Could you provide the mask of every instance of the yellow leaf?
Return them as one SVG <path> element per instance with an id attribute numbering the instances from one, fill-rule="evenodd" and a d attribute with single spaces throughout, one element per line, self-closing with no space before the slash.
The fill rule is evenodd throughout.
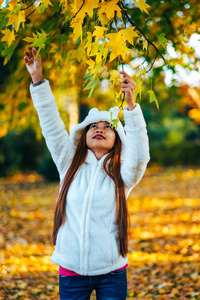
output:
<path id="1" fill-rule="evenodd" d="M 143 68 L 142 70 L 141 68 L 134 76 L 137 78 L 139 78 L 144 72 Z"/>
<path id="2" fill-rule="evenodd" d="M 124 42 L 127 41 L 131 44 L 133 43 L 133 37 L 138 37 L 138 35 L 134 30 L 135 27 L 128 27 L 130 28 L 123 29 L 120 31 L 118 32 L 122 35 Z"/>
<path id="3" fill-rule="evenodd" d="M 111 75 L 109 79 L 109 82 L 110 80 L 113 84 L 114 85 L 117 79 L 118 81 L 119 79 L 119 72 L 116 70 L 112 70 L 110 73 Z"/>
<path id="4" fill-rule="evenodd" d="M 103 26 L 107 24 L 108 24 L 109 20 L 105 14 L 100 14 L 99 16 L 99 20 Z"/>
<path id="5" fill-rule="evenodd" d="M 91 69 L 89 70 L 93 70 L 93 69 L 95 65 L 95 61 L 94 61 L 91 59 L 87 60 L 84 61 L 86 62 L 88 66 L 88 70 Z"/>
<path id="6" fill-rule="evenodd" d="M 121 16 L 121 11 L 118 5 L 116 4 L 120 1 L 116 0 L 112 0 L 109 2 L 104 2 L 100 4 L 101 6 L 99 10 L 99 15 L 100 15 L 105 13 L 108 19 L 110 19 L 114 18 L 115 14 L 115 10 L 118 14 L 117 14 L 120 18 Z"/>
<path id="7" fill-rule="evenodd" d="M 23 39 L 25 41 L 29 43 L 32 43 L 39 38 L 37 36 L 34 32 L 33 34 L 33 37 L 27 37 Z"/>
<path id="8" fill-rule="evenodd" d="M 106 36 L 109 40 L 108 44 L 109 43 L 115 43 L 124 42 L 120 33 L 119 32 L 117 33 L 112 33 L 106 34 Z"/>
<path id="9" fill-rule="evenodd" d="M 85 45 L 85 47 L 87 51 L 87 55 L 89 56 L 92 48 L 92 33 L 91 32 L 87 32 L 87 41 Z"/>
<path id="10" fill-rule="evenodd" d="M 74 30 L 73 31 L 73 40 L 75 43 L 80 36 L 81 38 L 81 42 L 82 40 L 82 24 L 80 21 L 79 23 L 75 22 L 76 23 L 71 24 L 71 26 Z"/>
<path id="11" fill-rule="evenodd" d="M 88 14 L 90 18 L 93 18 L 93 10 L 98 7 L 99 7 L 99 0 L 95 0 L 91 1 L 92 0 L 86 0 L 82 9 L 83 9 L 84 12 Z"/>
<path id="12" fill-rule="evenodd" d="M 17 32 L 19 29 L 19 27 L 22 22 L 26 22 L 25 14 L 25 10 L 22 11 L 19 11 L 19 14 L 15 15 L 16 14 L 10 14 L 8 15 L 9 19 L 8 24 L 7 22 L 7 26 L 10 25 L 12 25 L 13 23 L 15 31 Z"/>
<path id="13" fill-rule="evenodd" d="M 145 0 L 139 0 L 136 2 L 135 0 L 134 4 L 135 2 L 135 6 L 136 4 L 143 13 L 143 11 L 146 12 L 148 15 L 149 13 L 147 10 L 147 8 L 151 7 L 149 5 L 145 3 Z"/>
<path id="14" fill-rule="evenodd" d="M 118 33 L 114 33 L 108 34 L 106 36 L 109 40 L 109 41 L 106 46 L 107 48 L 111 50 L 110 60 L 109 60 L 110 62 L 114 60 L 117 56 L 121 55 L 122 59 L 125 60 L 127 54 L 130 50 L 129 47 L 128 49 L 124 43 L 124 40 L 121 33 L 119 31 Z"/>
<path id="15" fill-rule="evenodd" d="M 12 12 L 13 12 L 15 7 L 16 7 L 17 1 L 15 0 L 10 0 L 12 1 L 8 2 L 8 6 L 7 9 L 11 11 Z"/>
<path id="16" fill-rule="evenodd" d="M 148 47 L 148 43 L 146 39 L 143 41 L 143 50 L 145 50 L 146 48 L 146 51 Z"/>
<path id="17" fill-rule="evenodd" d="M 108 29 L 106 27 L 96 26 L 95 27 L 95 31 L 93 32 L 93 36 L 96 36 L 95 42 L 98 42 L 99 38 L 104 38 L 104 32 Z"/>
<path id="18" fill-rule="evenodd" d="M 52 6 L 52 2 L 51 4 L 50 0 L 42 0 L 41 3 L 42 5 L 43 3 L 46 7 L 51 6 Z"/>
<path id="19" fill-rule="evenodd" d="M 139 93 L 139 95 L 141 100 L 141 95 L 142 85 L 142 81 L 139 81 L 139 82 L 136 87 L 135 95 L 135 99 Z"/>
<path id="20" fill-rule="evenodd" d="M 4 1 L 5 0 L 0 0 L 0 7 L 1 7 Z"/>
<path id="21" fill-rule="evenodd" d="M 4 35 L 1 40 L 2 42 L 6 42 L 8 43 L 8 47 L 10 47 L 10 46 L 15 39 L 14 30 L 10 31 L 9 29 L 6 29 L 1 31 Z"/>

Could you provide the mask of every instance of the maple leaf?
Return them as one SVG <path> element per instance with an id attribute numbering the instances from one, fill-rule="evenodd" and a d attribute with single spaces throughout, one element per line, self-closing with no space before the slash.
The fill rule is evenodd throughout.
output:
<path id="1" fill-rule="evenodd" d="M 13 12 L 17 4 L 17 1 L 15 0 L 10 0 L 12 1 L 8 2 L 8 6 L 7 9 L 12 12 Z"/>
<path id="2" fill-rule="evenodd" d="M 165 37 L 165 34 L 163 33 L 159 34 L 161 35 L 157 35 L 158 40 L 159 44 L 163 46 L 164 50 L 166 47 L 166 43 L 167 45 L 168 41 Z"/>
<path id="3" fill-rule="evenodd" d="M 141 100 L 141 95 L 142 85 L 142 81 L 139 81 L 139 83 L 137 83 L 135 93 L 135 99 L 139 93 L 139 95 Z"/>
<path id="4" fill-rule="evenodd" d="M 125 59 L 127 54 L 130 50 L 129 47 L 128 49 L 124 43 L 124 40 L 121 33 L 119 31 L 118 33 L 114 33 L 108 34 L 106 36 L 109 40 L 109 41 L 106 46 L 107 48 L 111 50 L 110 60 L 109 60 L 110 62 L 114 60 L 116 57 L 121 55 L 121 56 L 123 60 Z"/>
<path id="5" fill-rule="evenodd" d="M 35 60 L 37 60 L 37 58 L 42 48 L 44 48 L 46 39 L 46 36 L 42 33 L 36 32 L 38 37 L 31 45 L 31 46 L 36 47 L 38 47 L 38 50 L 36 55 Z"/>
<path id="6" fill-rule="evenodd" d="M 91 59 L 87 60 L 85 60 L 85 61 L 88 66 L 88 70 L 91 69 L 89 70 L 93 70 L 93 69 L 95 65 L 95 61 L 94 61 Z"/>
<path id="7" fill-rule="evenodd" d="M 38 38 L 36 34 L 34 33 L 33 32 L 33 37 L 27 37 L 23 39 L 25 41 L 29 43 L 32 43 Z"/>
<path id="8" fill-rule="evenodd" d="M 91 32 L 87 32 L 87 37 L 85 46 L 87 53 L 88 57 L 89 56 L 92 48 L 92 33 Z"/>
<path id="9" fill-rule="evenodd" d="M 74 37 L 73 35 L 73 40 L 75 43 L 80 36 L 81 42 L 82 40 L 82 27 L 83 21 L 85 17 L 85 12 L 81 10 L 74 19 L 74 23 L 73 21 L 70 26 L 71 27 L 74 29 L 73 31 Z"/>
<path id="10" fill-rule="evenodd" d="M 135 2 L 135 6 L 136 4 L 143 13 L 143 11 L 146 12 L 148 15 L 149 13 L 147 10 L 147 8 L 151 7 L 149 5 L 145 3 L 145 0 L 139 0 L 136 2 L 135 0 L 134 4 Z"/>
<path id="11" fill-rule="evenodd" d="M 81 40 L 82 42 L 82 23 L 80 22 L 74 22 L 74 23 L 70 25 L 74 30 L 73 31 L 73 40 L 75 43 L 80 36 Z"/>
<path id="12" fill-rule="evenodd" d="M 29 43 L 32 43 L 31 46 L 35 47 L 39 48 L 38 49 L 35 60 L 36 60 L 42 48 L 44 48 L 47 36 L 47 35 L 42 29 L 42 33 L 37 32 L 36 31 L 37 35 L 34 33 L 33 32 L 33 37 L 27 37 L 23 39 L 25 41 Z"/>
<path id="13" fill-rule="evenodd" d="M 105 13 L 99 15 L 99 20 L 103 26 L 107 24 L 108 24 L 109 20 L 105 14 Z"/>
<path id="14" fill-rule="evenodd" d="M 118 17 L 120 13 L 120 17 L 121 17 L 121 11 L 117 4 L 120 1 L 116 0 L 112 0 L 109 2 L 104 2 L 99 5 L 101 5 L 99 11 L 99 15 L 103 14 L 105 13 L 108 19 L 110 19 L 114 18 L 115 14 L 116 11 L 118 14 L 119 12 Z"/>
<path id="15" fill-rule="evenodd" d="M 104 32 L 108 29 L 106 27 L 96 26 L 95 27 L 95 31 L 93 32 L 93 36 L 95 36 L 96 37 L 95 42 L 98 42 L 99 38 L 103 38 L 104 36 Z"/>
<path id="16" fill-rule="evenodd" d="M 10 47 L 5 49 L 2 53 L 5 58 L 4 61 L 4 65 L 7 64 L 7 63 L 11 58 L 14 51 L 16 47 L 16 46 L 15 44 L 11 44 L 11 45 Z"/>
<path id="17" fill-rule="evenodd" d="M 91 1 L 92 0 L 86 0 L 82 9 L 83 9 L 84 12 L 88 14 L 91 19 L 93 18 L 93 10 L 98 7 L 99 7 L 99 0 L 95 0 Z"/>
<path id="18" fill-rule="evenodd" d="M 10 14 L 8 15 L 9 19 L 8 24 L 7 22 L 7 26 L 10 25 L 14 25 L 14 28 L 16 32 L 18 32 L 20 24 L 23 22 L 26 22 L 25 13 L 24 9 L 23 11 L 19 11 L 19 13 L 17 14 Z"/>
<path id="19" fill-rule="evenodd" d="M 118 32 L 121 34 L 124 41 L 124 42 L 127 41 L 131 44 L 133 43 L 133 37 L 138 37 L 138 35 L 134 30 L 135 27 L 128 27 L 130 28 L 123 29 Z"/>
<path id="20" fill-rule="evenodd" d="M 15 39 L 14 30 L 10 31 L 9 29 L 6 29 L 1 31 L 4 35 L 1 40 L 2 42 L 6 42 L 8 43 L 8 47 L 10 47 L 10 46 Z"/>
<path id="21" fill-rule="evenodd" d="M 152 90 L 148 90 L 147 92 L 150 96 L 150 103 L 155 102 L 158 109 L 159 109 L 159 104 L 156 97 L 154 92 Z"/>

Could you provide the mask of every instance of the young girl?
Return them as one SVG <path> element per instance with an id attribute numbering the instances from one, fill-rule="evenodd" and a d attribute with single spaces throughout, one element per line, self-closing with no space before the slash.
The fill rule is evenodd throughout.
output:
<path id="1" fill-rule="evenodd" d="M 25 53 L 25 61 L 27 69 L 33 79 L 30 89 L 34 105 L 38 113 L 43 134 L 59 173 L 61 186 L 54 217 L 53 240 L 55 249 L 51 257 L 52 262 L 59 265 L 59 281 L 60 299 L 83 300 L 90 299 L 91 292 L 96 289 L 96 296 L 98 300 L 121 300 L 126 299 L 127 289 L 127 283 L 126 270 L 128 263 L 127 253 L 128 249 L 127 231 L 128 223 L 128 216 L 126 200 L 130 192 L 143 176 L 149 159 L 149 150 L 146 126 L 140 106 L 135 103 L 135 82 L 124 71 L 120 90 L 125 93 L 127 105 L 123 110 L 124 114 L 125 128 L 118 120 L 118 125 L 115 131 L 110 124 L 112 111 L 112 119 L 116 119 L 120 108 L 114 107 L 107 111 L 100 111 L 96 108 L 91 109 L 88 115 L 83 122 L 75 126 L 69 136 L 59 115 L 55 100 L 47 80 L 43 78 L 41 56 L 35 61 L 37 49 L 33 48 L 31 54 Z"/>

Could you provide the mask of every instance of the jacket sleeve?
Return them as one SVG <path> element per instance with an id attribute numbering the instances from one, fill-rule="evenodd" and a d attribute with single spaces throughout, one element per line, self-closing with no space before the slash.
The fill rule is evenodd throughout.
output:
<path id="1" fill-rule="evenodd" d="M 36 109 L 38 114 L 43 136 L 44 136 L 47 146 L 51 154 L 53 160 L 58 170 L 61 180 L 62 180 L 70 163 L 71 162 L 74 150 L 74 147 L 69 138 L 68 132 L 65 130 L 65 126 L 63 122 L 60 117 L 54 95 L 52 93 L 48 80 L 45 80 L 45 82 L 38 86 L 34 87 L 31 84 L 30 91 L 34 106 Z"/>
<path id="2" fill-rule="evenodd" d="M 121 168 L 121 172 L 122 178 L 125 184 L 128 195 L 131 190 L 141 179 L 146 169 L 148 163 L 150 159 L 149 148 L 149 144 L 146 126 L 142 111 L 139 104 L 136 104 L 136 106 L 133 110 L 129 111 L 126 106 L 123 111 L 124 113 L 124 117 L 125 125 L 124 129 L 126 134 L 127 143 L 126 144 L 126 153 L 123 160 Z"/>

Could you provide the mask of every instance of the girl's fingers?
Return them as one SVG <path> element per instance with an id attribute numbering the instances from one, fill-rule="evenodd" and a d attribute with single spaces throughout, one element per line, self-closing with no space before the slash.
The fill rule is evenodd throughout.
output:
<path id="1" fill-rule="evenodd" d="M 120 75 L 121 74 L 127 77 L 131 78 L 126 72 L 122 71 L 120 71 Z"/>
<path id="2" fill-rule="evenodd" d="M 124 77 L 121 82 L 121 84 L 131 84 L 132 82 L 132 80 L 130 78 Z"/>
<path id="3" fill-rule="evenodd" d="M 133 85 L 128 83 L 123 83 L 122 82 L 121 87 L 128 88 L 132 88 Z"/>
<path id="4" fill-rule="evenodd" d="M 32 54 L 35 59 L 37 53 L 37 49 L 33 47 L 32 50 Z"/>
<path id="5" fill-rule="evenodd" d="M 33 63 L 34 59 L 33 57 L 29 58 L 30 57 L 26 56 L 24 58 L 26 64 L 29 65 Z"/>
<path id="6" fill-rule="evenodd" d="M 128 75 L 125 73 L 127 76 L 124 76 L 121 82 L 122 84 L 125 83 L 129 83 L 135 86 L 136 86 L 136 84 L 134 80 Z"/>

